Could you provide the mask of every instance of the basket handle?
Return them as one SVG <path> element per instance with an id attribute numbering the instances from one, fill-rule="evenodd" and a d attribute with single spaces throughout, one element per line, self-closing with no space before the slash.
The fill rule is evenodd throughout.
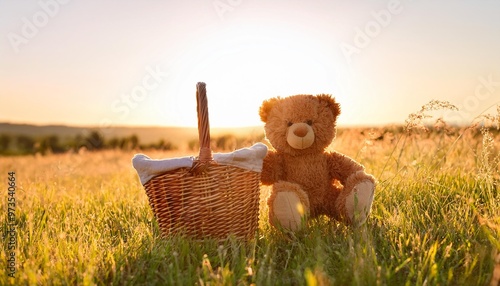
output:
<path id="1" fill-rule="evenodd" d="M 209 121 L 208 106 L 208 102 L 206 94 L 206 84 L 203 82 L 198 82 L 196 86 L 197 109 L 198 121 L 198 130 L 200 147 L 198 159 L 200 163 L 207 163 L 213 161 L 212 152 L 210 145 L 210 130 Z"/>

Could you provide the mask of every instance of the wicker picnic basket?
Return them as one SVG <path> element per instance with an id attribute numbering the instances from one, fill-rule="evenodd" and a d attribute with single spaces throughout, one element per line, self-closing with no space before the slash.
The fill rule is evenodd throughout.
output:
<path id="1" fill-rule="evenodd" d="M 146 182 L 144 186 L 150 204 L 163 235 L 180 234 L 200 239 L 207 238 L 214 238 L 223 239 L 230 235 L 242 238 L 249 238 L 253 237 L 258 226 L 259 212 L 260 172 L 223 164 L 214 161 L 210 143 L 210 136 L 208 112 L 208 106 L 205 83 L 199 82 L 196 90 L 198 121 L 198 128 L 200 144 L 199 156 L 193 159 L 193 166 L 180 168 L 160 174 Z"/>

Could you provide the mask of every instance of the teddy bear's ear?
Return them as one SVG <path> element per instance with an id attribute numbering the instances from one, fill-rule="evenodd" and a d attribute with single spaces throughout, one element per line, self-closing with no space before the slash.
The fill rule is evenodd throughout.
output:
<path id="1" fill-rule="evenodd" d="M 278 103 L 280 99 L 279 97 L 275 97 L 264 101 L 261 106 L 259 110 L 259 114 L 261 119 L 264 123 L 267 122 L 268 116 L 273 107 Z"/>
<path id="2" fill-rule="evenodd" d="M 340 104 L 335 101 L 335 97 L 334 99 L 331 95 L 323 94 L 319 94 L 321 95 L 317 95 L 317 97 L 321 103 L 322 102 L 325 103 L 327 107 L 331 110 L 335 118 L 336 117 L 341 113 L 341 111 Z"/>

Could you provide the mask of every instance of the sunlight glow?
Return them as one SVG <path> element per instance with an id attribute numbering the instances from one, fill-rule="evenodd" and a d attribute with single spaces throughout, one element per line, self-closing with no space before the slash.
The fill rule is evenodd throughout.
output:
<path id="1" fill-rule="evenodd" d="M 292 33 L 282 33 L 278 31 L 267 31 L 259 30 L 242 32 L 246 35 L 250 34 L 255 36 L 238 36 L 244 27 L 237 29 L 231 29 L 218 37 L 201 42 L 185 52 L 176 62 L 173 68 L 172 88 L 169 92 L 170 105 L 179 107 L 170 110 L 172 113 L 168 120 L 173 121 L 180 125 L 195 121 L 193 114 L 174 112 L 193 105 L 194 91 L 195 82 L 202 81 L 207 82 L 207 91 L 211 121 L 214 126 L 225 127 L 248 126 L 259 124 L 258 109 L 262 101 L 268 98 L 276 96 L 286 96 L 301 93 L 326 93 L 331 92 L 333 83 L 327 67 L 318 52 L 318 46 L 310 42 L 305 42 Z"/>

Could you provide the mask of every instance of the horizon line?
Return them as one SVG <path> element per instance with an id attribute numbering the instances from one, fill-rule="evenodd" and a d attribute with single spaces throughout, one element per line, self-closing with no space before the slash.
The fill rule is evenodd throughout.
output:
<path id="1" fill-rule="evenodd" d="M 19 125 L 41 127 L 58 127 L 81 128 L 94 129 L 101 130 L 99 129 L 128 128 L 169 128 L 192 129 L 197 129 L 197 126 L 187 125 L 138 125 L 134 124 L 122 125 L 100 126 L 96 125 L 89 125 L 66 123 L 43 123 L 0 121 L 0 124 Z M 339 128 L 377 128 L 391 126 L 404 126 L 404 123 L 382 123 L 378 124 L 337 124 L 336 127 Z M 210 129 L 235 129 L 244 128 L 242 129 L 251 128 L 264 128 L 264 123 L 257 125 L 231 126 L 210 126 Z M 450 126 L 457 127 L 465 127 L 470 125 L 464 124 L 449 124 Z M 424 126 L 431 126 L 432 124 Z"/>

